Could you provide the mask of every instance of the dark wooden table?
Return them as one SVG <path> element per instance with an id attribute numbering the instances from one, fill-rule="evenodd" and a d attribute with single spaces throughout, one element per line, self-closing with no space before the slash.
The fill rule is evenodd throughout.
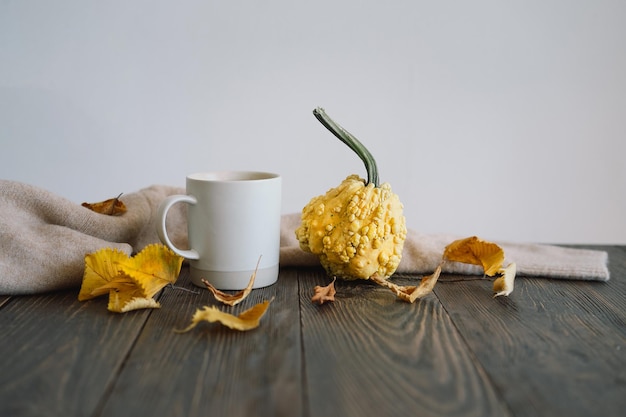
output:
<path id="1" fill-rule="evenodd" d="M 274 298 L 258 329 L 247 332 L 232 331 L 217 324 L 203 323 L 187 334 L 176 334 L 173 329 L 186 327 L 197 307 L 216 304 L 206 289 L 197 294 L 166 287 L 158 296 L 163 308 L 119 314 L 107 312 L 106 298 L 77 302 L 78 289 L 34 296 L 0 297 L 0 416 L 422 416 L 626 416 L 626 247 L 622 246 L 594 247 L 609 251 L 611 279 L 608 283 L 518 278 L 515 291 L 509 298 L 492 298 L 490 281 L 473 277 L 444 275 L 431 295 L 413 305 L 398 301 L 390 291 L 367 283 L 337 282 L 337 301 L 320 306 L 310 303 L 313 286 L 329 282 L 321 269 L 282 269 L 276 286 L 254 291 L 246 301 L 228 311 L 237 313 L 257 302 Z M 184 268 L 177 285 L 193 289 Z M 394 280 L 406 284 L 417 277 L 401 276 Z"/>

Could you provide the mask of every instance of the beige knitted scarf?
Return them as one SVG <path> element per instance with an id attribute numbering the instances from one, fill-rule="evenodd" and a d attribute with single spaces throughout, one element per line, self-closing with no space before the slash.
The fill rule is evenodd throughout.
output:
<path id="1" fill-rule="evenodd" d="M 119 217 L 99 214 L 55 194 L 34 186 L 12 181 L 0 180 L 0 294 L 30 294 L 81 286 L 85 255 L 106 247 L 116 248 L 130 255 L 151 243 L 159 242 L 155 229 L 157 207 L 167 195 L 184 194 L 184 189 L 170 186 L 156 185 L 120 197 L 129 210 Z M 517 276 L 524 276 L 605 281 L 609 279 L 607 264 L 608 256 L 604 251 L 576 249 L 545 245 L 498 242 L 505 251 L 508 262 L 517 262 Z M 431 274 L 440 262 L 444 247 L 459 237 L 440 234 L 423 234 L 409 230 L 398 273 Z M 300 220 L 299 214 L 288 214 L 282 216 L 280 267 L 319 266 L 316 256 L 300 251 L 294 232 Z M 180 248 L 187 247 L 187 231 L 185 205 L 179 204 L 170 209 L 167 221 L 168 232 L 172 241 Z M 480 274 L 478 267 L 462 264 L 449 264 L 443 272 L 470 274 Z"/>

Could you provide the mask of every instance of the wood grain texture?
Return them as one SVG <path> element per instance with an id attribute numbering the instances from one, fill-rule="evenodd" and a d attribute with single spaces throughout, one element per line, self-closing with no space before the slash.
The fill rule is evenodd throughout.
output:
<path id="1" fill-rule="evenodd" d="M 398 301 L 390 291 L 366 282 L 353 282 L 337 281 L 336 302 L 319 306 L 311 303 L 312 287 L 324 284 L 321 271 L 303 271 L 299 272 L 302 303 L 302 327 L 309 416 L 417 415 L 440 416 L 509 416 L 507 408 L 498 398 L 483 370 L 479 367 L 445 311 L 435 297 L 429 297 L 414 304 Z"/>
<path id="2" fill-rule="evenodd" d="M 0 416 L 50 416 L 91 415 L 117 374 L 150 312 L 146 311 L 123 315 L 108 312 L 106 298 L 82 302 L 77 301 L 78 290 L 31 296 L 15 297 L 0 310 L 2 317 L 0 352 L 0 390 L 2 398 L 0 402 Z"/>
<path id="3" fill-rule="evenodd" d="M 604 250 L 609 254 L 609 269 L 612 277 L 609 282 L 609 285 L 599 285 L 599 283 L 590 282 L 584 287 L 587 293 L 583 301 L 588 299 L 592 300 L 593 307 L 600 306 L 603 314 L 608 320 L 615 320 L 615 324 L 617 328 L 626 329 L 626 323 L 624 323 L 624 315 L 626 311 L 626 247 L 606 246 L 593 246 L 589 248 Z M 575 247 L 582 247 L 578 245 Z"/>
<path id="4" fill-rule="evenodd" d="M 0 297 L 0 416 L 61 416 L 74 415 L 100 417 L 151 416 L 329 416 L 397 415 L 458 416 L 622 416 L 626 403 L 626 246 L 592 247 L 608 250 L 611 280 L 607 283 L 519 277 L 511 297 L 492 299 L 492 281 L 476 277 L 443 275 L 433 294 L 413 304 L 402 302 L 386 289 L 367 282 L 337 282 L 336 302 L 319 306 L 310 302 L 314 286 L 330 282 L 321 268 L 281 270 L 278 285 L 254 291 L 245 302 L 235 307 L 219 306 L 236 314 L 265 299 L 274 298 L 258 329 L 240 333 L 215 324 L 203 323 L 185 335 L 173 333 L 173 329 L 186 327 L 197 307 L 216 304 L 209 292 L 190 285 L 186 266 L 177 284 L 200 292 L 196 294 L 167 287 L 158 296 L 163 308 L 119 314 L 106 311 L 106 297 L 81 303 L 76 300 L 78 290 L 28 296 Z M 398 275 L 393 280 L 401 284 L 415 282 L 419 277 Z"/>
<path id="5" fill-rule="evenodd" d="M 621 255 L 619 263 L 610 265 L 614 279 L 606 283 L 524 278 L 516 279 L 516 288 L 509 298 L 491 299 L 491 281 L 444 282 L 436 287 L 435 292 L 466 342 L 494 383 L 497 390 L 516 416 L 562 416 L 621 415 L 626 408 L 626 325 L 626 310 L 623 303 L 624 273 L 623 256 L 619 249 L 614 253 Z"/>
<path id="6" fill-rule="evenodd" d="M 5 304 L 10 300 L 11 296 L 4 295 L 0 295 L 0 310 L 4 304 Z"/>
<path id="7" fill-rule="evenodd" d="M 179 281 L 188 288 L 198 290 L 199 295 L 166 288 L 161 299 L 162 310 L 154 313 L 148 321 L 118 380 L 104 404 L 101 415 L 115 417 L 145 415 L 182 416 L 259 416 L 302 415 L 300 322 L 299 315 L 298 284 L 293 273 L 282 270 L 278 284 L 262 289 L 254 290 L 245 301 L 234 307 L 224 306 L 215 302 L 208 290 L 194 287 L 185 277 Z M 202 323 L 188 333 L 178 334 L 172 330 L 187 327 L 195 310 L 205 305 L 217 305 L 221 310 L 237 314 L 257 303 L 269 299 L 273 299 L 258 328 L 247 332 L 231 330 L 216 323 Z"/>

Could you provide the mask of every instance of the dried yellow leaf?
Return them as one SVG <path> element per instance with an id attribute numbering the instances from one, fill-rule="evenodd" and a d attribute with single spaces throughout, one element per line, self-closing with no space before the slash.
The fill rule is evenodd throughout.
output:
<path id="1" fill-rule="evenodd" d="M 444 251 L 443 258 L 446 260 L 482 266 L 486 275 L 493 276 L 501 269 L 504 261 L 504 251 L 497 244 L 480 239 L 475 236 L 457 240 L 447 245 Z"/>
<path id="2" fill-rule="evenodd" d="M 260 261 L 259 257 L 255 270 L 251 276 L 249 282 L 246 287 L 242 290 L 234 294 L 229 294 L 224 292 L 217 289 L 205 279 L 201 279 L 202 283 L 209 289 L 217 300 L 225 304 L 232 306 L 236 305 L 242 301 L 249 295 L 252 290 Z"/>
<path id="3" fill-rule="evenodd" d="M 160 304 L 152 298 L 138 297 L 134 297 L 126 293 L 116 292 L 112 292 L 109 297 L 108 310 L 112 312 L 123 313 L 135 310 L 149 308 L 160 308 Z"/>
<path id="4" fill-rule="evenodd" d="M 80 301 L 107 294 L 109 295 L 108 309 L 113 312 L 124 312 L 144 308 L 156 308 L 160 306 L 152 297 L 167 284 L 175 282 L 180 272 L 183 258 L 175 254 L 168 248 L 160 244 L 146 246 L 139 254 L 132 258 L 117 250 L 108 248 L 86 255 L 85 260 L 86 265 L 80 292 L 78 297 Z"/>
<path id="5" fill-rule="evenodd" d="M 446 260 L 479 265 L 483 267 L 485 275 L 490 276 L 497 276 L 493 285 L 494 297 L 501 296 L 507 296 L 514 290 L 514 281 L 516 273 L 516 263 L 511 263 L 505 268 L 502 267 L 505 256 L 503 249 L 497 244 L 479 239 L 475 236 L 457 240 L 446 246 L 442 259 Z"/>
<path id="6" fill-rule="evenodd" d="M 218 322 L 225 326 L 235 330 L 244 331 L 251 330 L 258 327 L 262 318 L 272 300 L 257 304 L 237 316 L 221 311 L 216 306 L 205 306 L 201 309 L 197 309 L 192 318 L 192 322 L 187 328 L 180 330 L 175 330 L 176 332 L 181 333 L 187 332 L 194 328 L 202 321 L 213 323 Z"/>
<path id="7" fill-rule="evenodd" d="M 85 269 L 82 283 L 78 298 L 79 301 L 84 301 L 101 295 L 108 294 L 109 291 L 122 286 L 130 281 L 129 279 L 125 280 L 119 279 L 119 262 L 129 258 L 126 254 L 116 249 L 106 248 L 85 256 Z"/>
<path id="8" fill-rule="evenodd" d="M 141 288 L 143 297 L 151 298 L 165 286 L 176 281 L 181 269 L 183 258 L 177 255 L 164 245 L 158 244 L 153 244 L 147 246 L 139 253 L 132 258 L 127 258 L 118 262 L 120 268 L 123 273 L 130 277 L 137 287 Z"/>
<path id="9" fill-rule="evenodd" d="M 500 296 L 507 296 L 513 291 L 514 287 L 514 281 L 516 273 L 516 264 L 511 262 L 507 267 L 500 270 L 499 273 L 501 276 L 495 280 L 493 284 L 494 298 Z"/>

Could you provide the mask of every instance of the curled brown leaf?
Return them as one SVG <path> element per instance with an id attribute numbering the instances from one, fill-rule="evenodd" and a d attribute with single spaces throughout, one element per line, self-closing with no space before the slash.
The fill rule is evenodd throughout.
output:
<path id="1" fill-rule="evenodd" d="M 388 288 L 400 299 L 407 302 L 413 303 L 417 300 L 422 298 L 431 293 L 441 273 L 441 265 L 439 265 L 433 274 L 423 277 L 420 282 L 420 286 L 400 286 L 376 275 L 370 278 L 375 282 L 380 285 Z"/>
<path id="2" fill-rule="evenodd" d="M 119 198 L 121 197 L 122 193 L 117 196 L 117 197 L 100 202 L 94 203 L 89 203 L 85 202 L 81 205 L 93 211 L 98 213 L 107 215 L 116 216 L 126 213 L 127 209 L 125 205 Z"/>
<path id="3" fill-rule="evenodd" d="M 313 303 L 316 303 L 320 305 L 326 302 L 331 302 L 335 301 L 334 294 L 335 296 L 336 292 L 334 285 L 337 277 L 333 277 L 333 281 L 326 286 L 314 286 L 314 294 L 311 299 Z"/>
<path id="4" fill-rule="evenodd" d="M 234 294 L 229 294 L 217 289 L 211 284 L 203 278 L 201 280 L 202 282 L 218 301 L 231 306 L 235 306 L 242 301 L 249 295 L 252 290 L 260 261 L 260 256 L 255 269 L 255 270 L 251 276 L 246 288 Z"/>

